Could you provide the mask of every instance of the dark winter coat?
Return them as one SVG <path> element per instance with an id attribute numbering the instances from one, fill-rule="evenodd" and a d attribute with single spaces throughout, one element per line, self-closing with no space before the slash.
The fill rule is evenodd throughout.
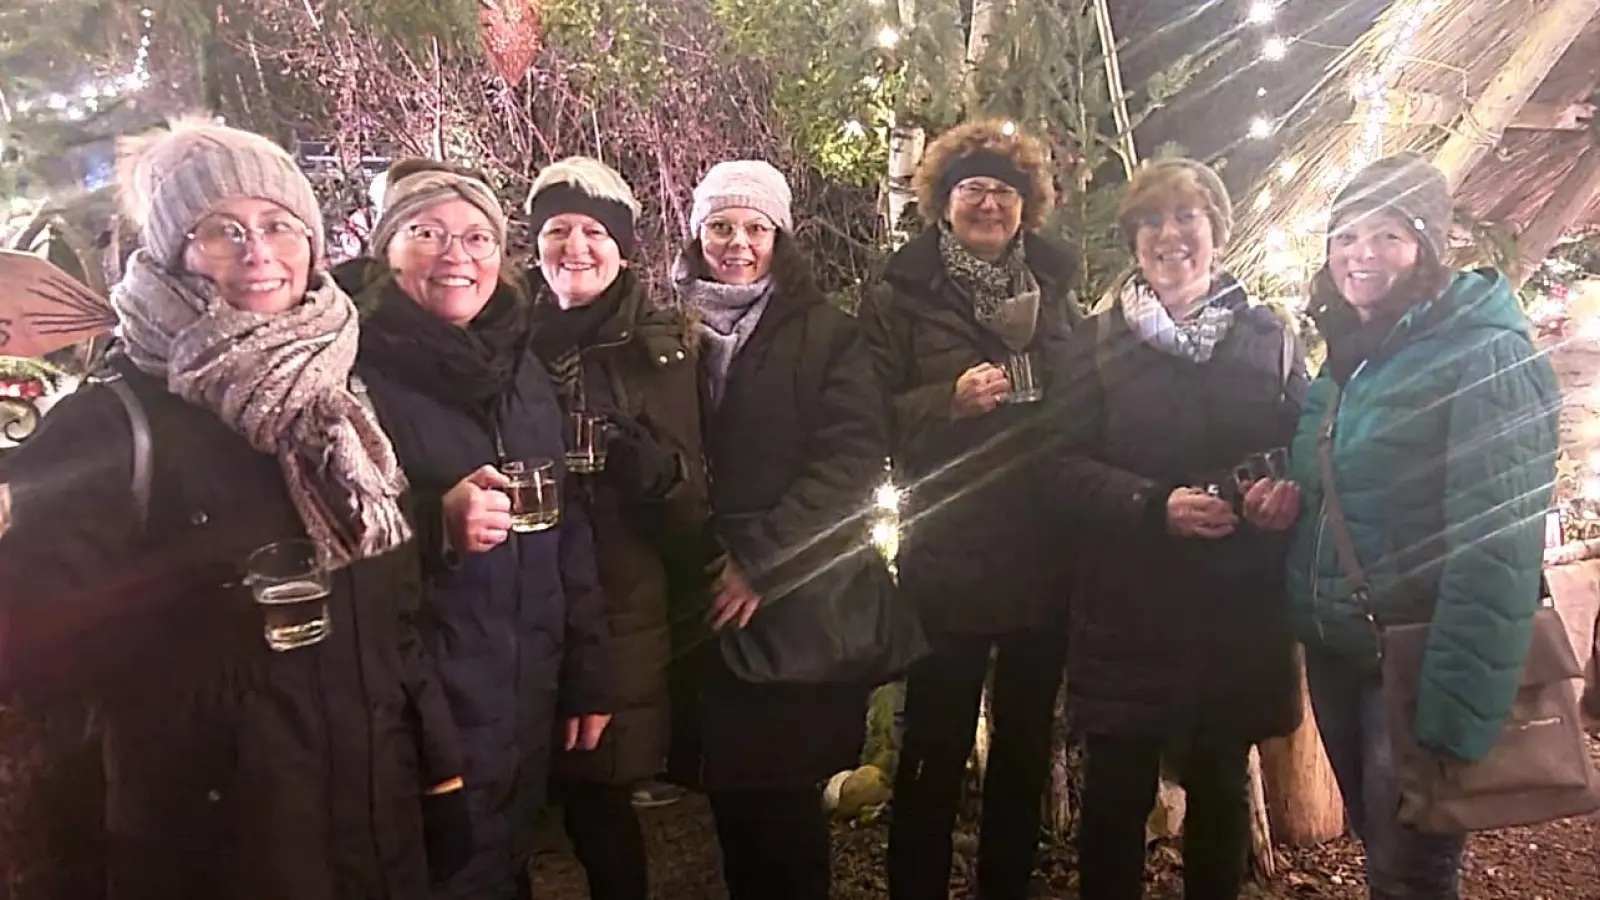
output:
<path id="1" fill-rule="evenodd" d="M 1560 395 L 1554 371 L 1534 346 L 1517 296 L 1499 272 L 1458 272 L 1442 295 L 1412 307 L 1346 380 L 1334 431 L 1333 466 L 1343 511 L 1372 587 L 1372 603 L 1382 624 L 1431 623 L 1430 643 L 1423 660 L 1414 727 L 1419 743 L 1454 758 L 1479 759 L 1491 749 L 1512 706 L 1540 595 L 1544 524 L 1558 451 Z M 1360 668 L 1377 660 L 1374 630 L 1351 595 L 1323 516 L 1323 486 L 1316 459 L 1317 437 L 1335 386 L 1331 363 L 1314 383 L 1294 441 L 1291 470 L 1301 489 L 1302 507 L 1289 559 L 1289 587 L 1298 637 Z M 1351 336 L 1329 326 L 1330 353 Z"/>
<path id="2" fill-rule="evenodd" d="M 1227 538 L 1212 540 L 1170 536 L 1166 529 L 1166 497 L 1178 486 L 1226 485 L 1247 454 L 1287 446 L 1305 393 L 1304 355 L 1284 324 L 1266 307 L 1250 307 L 1237 285 L 1221 300 L 1237 307 L 1234 323 L 1208 362 L 1200 364 L 1155 350 L 1133 333 L 1117 304 L 1091 317 L 1072 342 L 1063 368 L 1074 393 L 1056 398 L 1052 412 L 1064 435 L 1056 503 L 1081 525 L 1083 546 L 1072 602 L 1067 683 L 1076 725 L 1088 734 L 1250 742 L 1290 732 L 1298 723 L 1300 694 L 1280 572 L 1287 540 L 1242 522 Z"/>
<path id="3" fill-rule="evenodd" d="M 887 453 L 886 412 L 856 320 L 828 304 L 820 294 L 781 281 L 750 338 L 731 363 L 721 404 L 708 415 L 706 445 L 710 469 L 712 506 L 719 528 L 764 534 L 769 551 L 763 558 L 735 558 L 744 571 L 772 573 L 772 583 L 786 580 L 791 572 L 820 567 L 840 552 L 837 540 L 816 538 L 866 507 L 883 478 Z M 690 655 L 683 700 L 676 700 L 671 770 L 676 778 L 708 790 L 787 788 L 810 784 L 858 763 L 864 733 L 867 686 L 754 684 L 737 681 L 720 659 L 715 637 L 680 638 L 680 647 L 699 643 L 699 652 Z M 821 387 L 805 384 L 807 373 L 822 372 Z M 848 548 L 854 549 L 854 537 L 840 535 Z"/>
<path id="4" fill-rule="evenodd" d="M 151 423 L 153 474 L 147 526 L 141 531 L 130 472 L 134 452 L 128 415 L 108 386 L 93 384 L 59 404 L 27 446 L 7 458 L 0 476 L 15 494 L 14 525 L 0 537 L 0 584 L 5 585 L 3 662 L 17 692 L 45 704 L 90 698 L 104 714 L 109 890 L 111 900 L 425 898 L 428 892 L 419 800 L 427 787 L 461 774 L 463 763 L 447 707 L 413 627 L 419 589 L 415 545 L 333 572 L 330 634 L 321 644 L 275 653 L 264 643 L 262 614 L 241 582 L 246 558 L 265 543 L 306 537 L 275 457 L 258 452 L 214 415 L 168 393 L 161 381 L 128 368 L 121 377 L 135 390 Z"/>
<path id="5" fill-rule="evenodd" d="M 356 365 L 417 497 L 419 541 L 424 558 L 423 639 L 435 660 L 466 750 L 466 780 L 476 852 L 472 862 L 438 895 L 483 900 L 516 896 L 531 848 L 525 831 L 531 815 L 542 802 L 556 727 L 563 717 L 610 711 L 602 650 L 605 634 L 603 599 L 597 581 L 589 516 L 564 467 L 564 419 L 546 373 L 529 349 L 518 354 L 509 387 L 484 411 L 450 403 L 420 388 L 401 371 L 375 365 L 368 347 L 378 336 L 369 319 L 363 324 L 362 349 Z M 441 501 L 448 490 L 481 466 L 535 458 L 553 460 L 562 486 L 561 524 L 543 532 L 510 535 L 506 542 L 480 555 L 446 552 Z M 384 303 L 412 303 L 387 274 L 350 264 L 334 274 L 365 311 Z"/>
<path id="6" fill-rule="evenodd" d="M 697 335 L 683 312 L 654 306 L 645 285 L 624 269 L 612 289 L 594 302 L 607 308 L 575 343 L 546 352 L 544 340 L 535 341 L 548 366 L 572 366 L 572 397 L 566 405 L 598 413 L 624 416 L 646 429 L 659 449 L 675 457 L 676 476 L 650 485 L 627 483 L 631 476 L 615 463 L 600 473 L 573 477 L 573 483 L 589 500 L 609 632 L 608 658 L 616 703 L 611 722 L 597 750 L 557 754 L 553 773 L 560 779 L 626 785 L 661 774 L 665 764 L 670 726 L 667 671 L 672 658 L 671 617 L 703 615 L 709 583 L 707 571 L 719 555 L 708 538 L 710 508 L 702 444 Z M 545 295 L 536 308 L 536 333 L 547 334 L 564 313 Z M 621 463 L 619 447 L 612 460 Z"/>
<path id="7" fill-rule="evenodd" d="M 956 382 L 963 371 L 985 362 L 1003 364 L 1011 351 L 974 316 L 972 299 L 943 269 L 936 229 L 929 229 L 889 259 L 883 282 L 863 307 L 862 320 L 878 377 L 891 399 L 894 478 L 905 490 L 902 508 L 903 531 L 898 559 L 901 586 L 921 613 L 925 627 L 934 635 L 1001 634 L 1044 626 L 1063 627 L 1070 561 L 1047 484 L 1050 462 L 1043 403 L 1004 405 L 989 413 L 953 421 L 950 416 Z M 1031 233 L 1024 237 L 1026 260 L 1041 288 L 1037 331 L 1028 349 L 1041 361 L 1057 356 L 1081 316 L 1076 299 L 1077 255 L 1072 248 Z M 1062 390 L 1042 364 L 1046 397 Z"/>

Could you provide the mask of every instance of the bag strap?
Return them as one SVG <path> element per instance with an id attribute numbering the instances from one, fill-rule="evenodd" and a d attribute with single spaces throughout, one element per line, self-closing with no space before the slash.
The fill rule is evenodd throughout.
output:
<path id="1" fill-rule="evenodd" d="M 1319 431 L 1317 443 L 1317 456 L 1322 489 L 1324 519 L 1332 535 L 1343 575 L 1353 588 L 1352 598 L 1356 601 L 1381 643 L 1381 629 L 1371 602 L 1370 582 L 1360 561 L 1334 479 L 1333 460 L 1333 440 L 1337 414 L 1343 393 L 1336 382 L 1331 382 L 1332 389 Z"/>
<path id="2" fill-rule="evenodd" d="M 121 402 L 129 420 L 132 434 L 133 452 L 131 488 L 138 515 L 138 522 L 141 532 L 147 524 L 150 510 L 153 477 L 152 458 L 152 434 L 148 415 L 136 394 L 123 378 L 115 377 L 104 382 Z"/>

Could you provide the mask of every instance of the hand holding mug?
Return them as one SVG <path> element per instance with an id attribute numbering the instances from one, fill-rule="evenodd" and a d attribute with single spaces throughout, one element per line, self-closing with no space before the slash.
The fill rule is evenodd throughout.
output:
<path id="1" fill-rule="evenodd" d="M 493 466 L 485 465 L 464 478 L 445 494 L 442 505 L 446 530 L 452 547 L 463 553 L 483 553 L 506 541 L 512 526 L 511 502 L 504 489 L 510 485 L 510 480 Z"/>
<path id="2" fill-rule="evenodd" d="M 1179 487 L 1170 494 L 1167 501 L 1167 532 L 1175 536 L 1214 539 L 1225 537 L 1233 532 L 1237 520 L 1228 502 L 1220 497 L 1188 487 Z"/>
<path id="3" fill-rule="evenodd" d="M 1294 525 L 1299 511 L 1299 494 L 1297 486 L 1292 482 L 1264 478 L 1257 480 L 1249 486 L 1244 495 L 1243 510 L 1245 519 L 1258 528 L 1270 531 L 1285 531 Z"/>
<path id="4" fill-rule="evenodd" d="M 952 404 L 951 417 L 956 420 L 989 412 L 995 409 L 1003 403 L 1011 390 L 1010 382 L 1003 368 L 986 362 L 965 370 L 957 380 Z"/>

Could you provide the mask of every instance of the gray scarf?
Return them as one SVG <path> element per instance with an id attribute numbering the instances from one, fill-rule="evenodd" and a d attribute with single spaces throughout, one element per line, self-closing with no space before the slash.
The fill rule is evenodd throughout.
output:
<path id="1" fill-rule="evenodd" d="M 1040 286 L 1027 265 L 1020 235 L 999 263 L 990 263 L 974 255 L 963 246 L 946 224 L 941 222 L 939 236 L 940 255 L 946 272 L 971 298 L 977 321 L 995 333 L 1012 352 L 1023 352 L 1032 341 L 1036 329 L 1040 300 Z"/>
<path id="2" fill-rule="evenodd" d="M 401 546 L 411 534 L 398 501 L 407 484 L 391 444 L 370 411 L 348 388 L 357 349 L 357 311 L 351 299 L 324 273 L 316 273 L 303 303 L 285 313 L 270 315 L 239 310 L 222 300 L 208 280 L 170 275 L 143 250 L 136 253 L 110 297 L 130 361 L 144 373 L 165 378 L 169 392 L 216 414 L 255 449 L 278 457 L 289 494 L 310 538 L 323 547 L 335 567 Z"/>
<path id="3" fill-rule="evenodd" d="M 1216 347 L 1228 334 L 1234 319 L 1234 309 L 1212 302 L 1222 295 L 1215 294 L 1203 301 L 1199 309 L 1179 322 L 1174 320 L 1151 287 L 1139 275 L 1135 274 L 1127 278 L 1120 291 L 1119 302 L 1124 319 L 1141 341 L 1162 352 L 1198 363 L 1206 363 L 1211 359 Z"/>
<path id="4" fill-rule="evenodd" d="M 698 325 L 707 353 L 710 381 L 710 397 L 713 407 L 720 405 L 729 368 L 734 357 L 744 346 L 755 329 L 771 298 L 773 286 L 770 275 L 750 285 L 733 285 L 697 278 L 689 274 L 687 264 L 680 258 L 674 268 L 674 282 L 680 302 L 698 312 Z"/>

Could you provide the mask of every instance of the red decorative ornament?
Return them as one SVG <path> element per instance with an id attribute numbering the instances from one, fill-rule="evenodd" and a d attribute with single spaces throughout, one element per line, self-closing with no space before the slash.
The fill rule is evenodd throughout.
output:
<path id="1" fill-rule="evenodd" d="M 481 36 L 485 50 L 495 69 L 508 84 L 515 85 L 523 79 L 532 67 L 540 46 L 541 36 L 539 14 L 532 0 L 484 0 L 480 15 Z"/>

